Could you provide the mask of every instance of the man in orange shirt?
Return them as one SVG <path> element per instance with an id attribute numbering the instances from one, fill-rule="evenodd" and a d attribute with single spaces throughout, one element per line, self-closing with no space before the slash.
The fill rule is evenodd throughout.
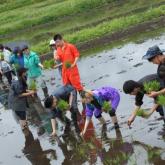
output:
<path id="1" fill-rule="evenodd" d="M 81 92 L 83 89 L 83 87 L 80 81 L 80 77 L 77 65 L 77 62 L 80 54 L 79 53 L 79 52 L 75 46 L 69 43 L 65 42 L 60 34 L 56 34 L 54 37 L 54 40 L 56 44 L 57 50 L 55 57 L 56 60 L 60 60 L 63 63 L 62 68 L 62 77 L 63 83 L 64 85 L 69 84 L 71 84 L 77 91 Z"/>

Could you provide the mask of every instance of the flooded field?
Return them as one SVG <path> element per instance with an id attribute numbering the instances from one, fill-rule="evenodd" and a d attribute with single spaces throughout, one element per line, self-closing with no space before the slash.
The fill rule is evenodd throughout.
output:
<path id="1" fill-rule="evenodd" d="M 101 165 L 120 165 L 124 164 L 133 165 L 137 164 L 140 165 L 146 164 L 163 165 L 165 164 L 165 127 L 163 127 L 163 122 L 160 117 L 156 112 L 148 119 L 137 117 L 131 128 L 127 127 L 127 120 L 133 109 L 134 101 L 134 97 L 125 95 L 122 91 L 122 86 L 124 81 L 129 79 L 138 80 L 144 76 L 149 74 L 156 73 L 157 66 L 149 63 L 141 59 L 149 47 L 158 44 L 163 50 L 165 47 L 165 35 L 153 39 L 149 39 L 143 42 L 136 43 L 130 43 L 120 47 L 109 50 L 105 50 L 99 53 L 91 55 L 81 59 L 78 63 L 82 81 L 87 89 L 94 89 L 103 86 L 111 86 L 119 89 L 121 96 L 121 101 L 117 111 L 120 129 L 116 131 L 112 128 L 113 125 L 108 114 L 103 113 L 104 118 L 106 119 L 107 125 L 106 127 L 99 124 L 97 120 L 93 117 L 93 121 L 90 125 L 86 135 L 83 140 L 77 135 L 72 127 L 68 134 L 63 134 L 63 124 L 58 124 L 58 137 L 52 139 L 49 137 L 50 131 L 50 124 L 47 119 L 47 116 L 40 116 L 36 113 L 32 113 L 33 115 L 29 118 L 31 131 L 22 132 L 19 126 L 14 119 L 11 111 L 5 110 L 1 106 L 0 113 L 0 144 L 1 148 L 0 153 L 0 165 L 18 165 L 16 164 L 25 165 L 47 165 L 51 164 L 84 165 L 92 164 Z M 59 74 L 57 70 L 44 71 L 45 78 L 49 87 L 49 93 L 60 86 L 61 82 Z M 150 108 L 153 100 L 145 98 L 144 108 Z M 82 115 L 79 119 L 78 123 L 81 129 L 84 122 L 84 118 Z M 38 136 L 38 128 L 45 130 Z M 82 108 L 80 105 L 80 112 L 82 112 Z"/>

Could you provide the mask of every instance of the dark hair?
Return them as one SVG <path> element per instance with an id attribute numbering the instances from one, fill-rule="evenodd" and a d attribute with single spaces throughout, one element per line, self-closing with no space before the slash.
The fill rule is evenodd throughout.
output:
<path id="1" fill-rule="evenodd" d="M 54 41 L 58 40 L 62 40 L 63 39 L 61 34 L 56 34 L 54 37 Z"/>
<path id="2" fill-rule="evenodd" d="M 49 96 L 49 98 L 48 96 L 44 102 L 45 109 L 46 108 L 51 108 L 53 103 L 53 96 Z"/>
<path id="3" fill-rule="evenodd" d="M 132 80 L 130 80 L 126 81 L 123 85 L 123 89 L 124 93 L 129 94 L 132 92 L 133 92 L 134 89 L 142 86 L 141 85 L 141 84 L 137 82 Z"/>
<path id="4" fill-rule="evenodd" d="M 80 95 L 82 98 L 86 98 L 85 97 L 86 92 L 84 91 L 80 91 Z"/>
<path id="5" fill-rule="evenodd" d="M 1 43 L 0 45 L 0 49 L 3 50 L 4 48 L 4 47 Z"/>

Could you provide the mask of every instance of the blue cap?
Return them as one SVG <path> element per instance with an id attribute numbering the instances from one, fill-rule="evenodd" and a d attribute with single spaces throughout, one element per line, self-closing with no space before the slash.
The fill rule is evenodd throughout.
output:
<path id="1" fill-rule="evenodd" d="M 143 59 L 147 59 L 148 60 L 158 55 L 163 55 L 164 50 L 160 50 L 160 48 L 156 45 L 151 47 L 147 50 L 146 54 L 141 58 Z"/>

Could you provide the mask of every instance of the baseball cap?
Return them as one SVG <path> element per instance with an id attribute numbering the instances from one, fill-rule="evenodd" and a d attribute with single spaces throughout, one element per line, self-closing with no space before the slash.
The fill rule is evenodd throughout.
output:
<path id="1" fill-rule="evenodd" d="M 50 41 L 49 45 L 52 46 L 50 45 L 55 45 L 55 41 L 53 39 L 51 40 Z"/>

